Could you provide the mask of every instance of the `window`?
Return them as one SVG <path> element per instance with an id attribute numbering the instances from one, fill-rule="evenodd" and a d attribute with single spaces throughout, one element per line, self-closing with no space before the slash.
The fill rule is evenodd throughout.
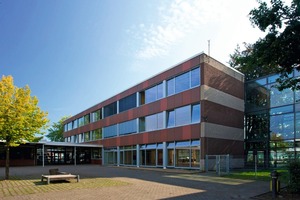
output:
<path id="1" fill-rule="evenodd" d="M 157 100 L 163 98 L 163 83 L 161 83 L 153 87 L 146 90 L 145 91 L 145 103 L 149 103 Z"/>
<path id="2" fill-rule="evenodd" d="M 122 135 L 134 133 L 138 132 L 137 131 L 137 122 L 135 119 L 130 121 L 124 122 L 119 124 L 119 134 Z"/>
<path id="3" fill-rule="evenodd" d="M 91 135 L 93 135 L 91 137 L 93 138 L 90 140 L 97 140 L 102 139 L 102 129 L 95 129 L 96 130 L 93 130 Z"/>
<path id="4" fill-rule="evenodd" d="M 84 135 L 84 142 L 86 142 L 90 141 L 90 132 L 85 132 Z"/>
<path id="5" fill-rule="evenodd" d="M 84 125 L 86 125 L 90 123 L 90 115 L 88 114 L 84 116 Z"/>
<path id="6" fill-rule="evenodd" d="M 157 128 L 157 115 L 155 114 L 153 115 L 152 115 L 145 117 L 146 123 L 146 131 L 150 131 L 158 129 Z"/>
<path id="7" fill-rule="evenodd" d="M 175 92 L 175 79 L 174 78 L 167 81 L 167 95 L 169 96 L 174 94 Z"/>
<path id="8" fill-rule="evenodd" d="M 101 159 L 102 157 L 102 155 L 101 148 L 93 148 L 92 151 L 92 159 Z"/>
<path id="9" fill-rule="evenodd" d="M 191 71 L 191 87 L 194 87 L 200 85 L 200 69 L 199 67 L 194 69 Z"/>
<path id="10" fill-rule="evenodd" d="M 104 117 L 107 117 L 112 115 L 117 114 L 117 102 L 113 102 L 115 103 L 112 103 L 104 107 Z"/>
<path id="11" fill-rule="evenodd" d="M 176 77 L 175 80 L 175 93 L 177 93 L 181 92 L 190 88 L 190 73 L 188 72 L 186 73 L 185 73 L 181 75 Z"/>
<path id="12" fill-rule="evenodd" d="M 190 105 L 182 107 L 177 108 L 173 110 L 168 111 L 167 114 L 167 126 L 168 128 L 171 127 L 184 125 L 192 123 L 196 123 L 201 121 L 200 118 L 200 104 L 196 104 L 194 105 Z"/>
<path id="13" fill-rule="evenodd" d="M 113 137 L 117 136 L 117 125 L 118 124 L 106 127 L 103 128 L 103 137 L 106 138 Z"/>
<path id="14" fill-rule="evenodd" d="M 80 127 L 84 125 L 84 117 L 82 117 L 78 119 L 78 127 Z"/>
<path id="15" fill-rule="evenodd" d="M 175 122 L 176 126 L 185 125 L 191 123 L 191 107 L 189 106 L 185 106 L 183 107 L 177 108 L 175 111 L 175 117 L 176 121 Z"/>
<path id="16" fill-rule="evenodd" d="M 175 111 L 170 111 L 168 112 L 167 121 L 167 127 L 174 127 L 175 125 Z"/>
<path id="17" fill-rule="evenodd" d="M 139 132 L 144 132 L 146 130 L 145 127 L 145 117 L 141 117 L 140 119 L 139 117 Z"/>
<path id="18" fill-rule="evenodd" d="M 74 129 L 78 127 L 78 120 L 77 119 L 72 122 L 73 124 L 72 123 L 73 129 Z"/>
<path id="19" fill-rule="evenodd" d="M 145 127 L 146 131 L 151 131 L 161 129 L 163 128 L 163 113 L 159 113 L 145 117 Z"/>
<path id="20" fill-rule="evenodd" d="M 198 67 L 190 71 L 180 75 L 167 81 L 167 94 L 168 96 L 179 93 L 181 92 L 200 85 L 200 68 Z"/>
<path id="21" fill-rule="evenodd" d="M 69 122 L 68 125 L 68 131 L 71 130 L 72 130 L 72 122 Z"/>
<path id="22" fill-rule="evenodd" d="M 120 100 L 119 103 L 119 112 L 122 112 L 130 109 L 136 107 L 136 95 L 135 93 L 131 95 Z"/>
<path id="23" fill-rule="evenodd" d="M 195 104 L 197 105 L 192 105 L 192 123 L 195 123 L 200 122 L 200 104 Z"/>
<path id="24" fill-rule="evenodd" d="M 102 117 L 101 109 L 99 110 L 98 110 L 92 113 L 92 120 L 90 121 L 94 122 L 98 121 L 103 118 Z"/>

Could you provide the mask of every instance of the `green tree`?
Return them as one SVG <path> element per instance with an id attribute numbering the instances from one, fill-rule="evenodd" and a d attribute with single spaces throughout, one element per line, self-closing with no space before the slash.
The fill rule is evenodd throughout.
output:
<path id="1" fill-rule="evenodd" d="M 64 140 L 63 134 L 64 130 L 63 122 L 70 117 L 63 117 L 58 121 L 60 122 L 54 122 L 51 128 L 48 129 L 48 134 L 45 136 L 52 141 L 59 142 L 63 142 Z"/>
<path id="2" fill-rule="evenodd" d="M 244 73 L 247 80 L 255 78 L 272 73 L 279 73 L 280 77 L 277 81 L 279 90 L 282 90 L 286 88 L 300 89 L 300 78 L 289 78 L 294 69 L 300 70 L 300 0 L 292 0 L 290 7 L 286 5 L 280 0 L 270 0 L 270 6 L 265 2 L 258 0 L 260 6 L 251 10 L 249 14 L 251 23 L 262 31 L 267 32 L 265 37 L 260 39 L 253 44 L 244 43 L 244 48 L 243 50 L 238 46 L 233 53 L 229 62 L 230 65 Z"/>
<path id="3" fill-rule="evenodd" d="M 6 155 L 5 174 L 5 179 L 9 179 L 9 152 L 11 147 L 17 146 L 28 141 L 32 141 L 36 138 L 35 134 L 43 134 L 42 130 L 45 129 L 48 122 L 47 116 L 47 112 L 43 112 L 38 106 L 38 100 L 36 96 L 31 97 L 31 92 L 28 86 L 21 88 L 14 86 L 13 77 L 11 76 L 3 76 L 0 82 L 0 140 L 3 140 L 5 144 Z"/>

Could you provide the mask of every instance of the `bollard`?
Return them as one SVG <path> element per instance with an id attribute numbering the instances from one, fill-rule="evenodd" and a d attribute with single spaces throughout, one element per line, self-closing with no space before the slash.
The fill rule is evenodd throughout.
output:
<path id="1" fill-rule="evenodd" d="M 278 182 L 279 173 L 275 170 L 273 171 L 272 171 L 270 175 L 271 175 L 272 180 L 271 187 L 272 193 L 272 197 L 273 199 L 277 197 L 276 196 L 278 195 L 279 188 L 278 190 L 279 186 L 279 180 Z"/>

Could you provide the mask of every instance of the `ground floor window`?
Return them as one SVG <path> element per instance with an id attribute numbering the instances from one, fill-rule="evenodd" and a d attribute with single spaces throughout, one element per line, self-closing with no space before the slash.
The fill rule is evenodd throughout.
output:
<path id="1" fill-rule="evenodd" d="M 127 146 L 123 147 L 120 147 L 120 162 L 121 166 L 122 164 L 127 165 L 136 165 L 137 161 L 136 160 L 136 146 Z"/>
<path id="2" fill-rule="evenodd" d="M 107 148 L 105 149 L 104 150 L 104 160 L 105 164 L 116 165 L 117 165 L 117 148 Z"/>
<path id="3" fill-rule="evenodd" d="M 168 150 L 168 166 L 171 167 L 185 167 L 189 168 L 193 167 L 197 168 L 200 167 L 200 140 L 193 140 L 191 141 L 182 141 L 172 142 L 167 144 Z"/>
<path id="4" fill-rule="evenodd" d="M 104 148 L 104 163 L 111 165 L 130 165 L 134 166 L 157 167 L 162 167 L 185 168 L 200 168 L 200 140 L 189 140 L 185 141 L 182 141 L 147 144 L 127 146 L 123 146 L 111 148 Z"/>

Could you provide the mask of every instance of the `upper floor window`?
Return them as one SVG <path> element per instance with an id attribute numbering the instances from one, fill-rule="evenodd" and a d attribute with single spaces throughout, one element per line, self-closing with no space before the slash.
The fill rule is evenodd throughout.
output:
<path id="1" fill-rule="evenodd" d="M 200 122 L 200 104 L 196 104 L 194 105 L 190 105 L 182 107 L 177 108 L 173 110 L 168 111 L 167 114 L 167 127 L 181 126 L 183 125 Z"/>
<path id="2" fill-rule="evenodd" d="M 112 115 L 117 114 L 117 102 L 113 102 L 115 103 L 112 103 L 104 107 L 104 117 L 107 117 Z"/>
<path id="3" fill-rule="evenodd" d="M 117 136 L 117 124 L 114 125 L 106 127 L 103 128 L 103 138 L 106 138 L 113 137 Z"/>
<path id="4" fill-rule="evenodd" d="M 119 112 L 122 112 L 128 110 L 137 106 L 136 99 L 136 93 L 133 94 L 124 98 L 120 100 L 119 101 Z"/>
<path id="5" fill-rule="evenodd" d="M 101 118 L 102 120 L 102 114 L 101 110 L 101 109 L 94 112 L 92 112 L 91 117 L 92 117 L 91 122 L 95 122 L 100 120 Z"/>
<path id="6" fill-rule="evenodd" d="M 200 68 L 198 67 L 190 71 L 175 77 L 176 78 L 169 79 L 167 82 L 167 95 L 169 96 L 189 89 L 200 85 Z"/>
<path id="7" fill-rule="evenodd" d="M 157 85 L 146 90 L 145 91 L 145 104 L 150 103 L 159 99 L 163 98 L 163 83 L 161 83 Z"/>
<path id="8" fill-rule="evenodd" d="M 84 125 L 84 117 L 82 117 L 78 119 L 78 127 L 80 127 Z"/>
<path id="9" fill-rule="evenodd" d="M 137 122 L 135 118 L 134 120 L 132 120 L 125 122 L 119 124 L 119 135 L 124 135 L 134 133 L 138 132 L 137 131 Z"/>

